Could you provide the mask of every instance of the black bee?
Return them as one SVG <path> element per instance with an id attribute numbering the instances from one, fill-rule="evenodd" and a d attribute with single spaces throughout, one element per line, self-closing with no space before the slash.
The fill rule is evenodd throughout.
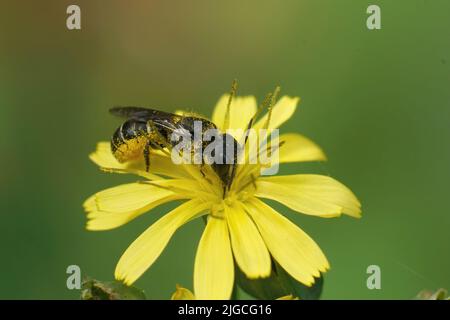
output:
<path id="1" fill-rule="evenodd" d="M 114 133 L 111 140 L 111 149 L 113 154 L 118 161 L 122 163 L 144 157 L 147 172 L 150 167 L 150 150 L 171 150 L 178 142 L 171 139 L 174 132 L 185 132 L 193 142 L 194 134 L 194 124 L 199 121 L 202 126 L 202 133 L 210 129 L 217 130 L 217 126 L 212 122 L 198 116 L 184 116 L 147 108 L 146 107 L 115 107 L 110 109 L 110 113 L 127 119 Z M 221 153 L 215 156 L 214 151 L 211 155 L 222 160 L 218 162 L 213 162 L 211 166 L 223 183 L 224 191 L 230 187 L 234 177 L 238 153 L 240 145 L 232 136 L 225 133 L 220 133 L 219 137 L 223 146 Z M 209 142 L 202 142 L 201 146 L 202 150 L 215 139 Z M 233 152 L 228 154 L 227 150 L 232 150 Z"/>

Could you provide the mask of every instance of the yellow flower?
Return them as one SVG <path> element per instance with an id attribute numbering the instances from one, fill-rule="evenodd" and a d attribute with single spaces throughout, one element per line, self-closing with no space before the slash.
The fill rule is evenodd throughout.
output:
<path id="1" fill-rule="evenodd" d="M 100 142 L 90 158 L 105 171 L 136 174 L 145 180 L 115 187 L 99 192 L 88 199 L 84 204 L 88 219 L 87 230 L 104 230 L 118 227 L 161 204 L 180 199 L 185 200 L 181 205 L 165 215 L 147 229 L 129 246 L 120 259 L 115 270 L 115 277 L 130 286 L 151 266 L 161 253 L 176 230 L 184 224 L 201 216 L 207 215 L 207 223 L 197 250 L 194 269 L 194 289 L 197 299 L 227 299 L 231 296 L 234 280 L 234 260 L 249 279 L 264 278 L 271 274 L 271 256 L 296 280 L 308 286 L 314 284 L 314 278 L 329 269 L 329 263 L 319 247 L 307 234 L 267 204 L 262 199 L 274 200 L 297 212 L 320 217 L 337 217 L 343 214 L 360 218 L 360 203 L 349 189 L 331 177 L 311 174 L 301 174 L 281 176 L 260 176 L 261 165 L 245 163 L 238 165 L 233 183 L 224 198 L 222 183 L 208 165 L 206 177 L 199 171 L 199 166 L 186 164 L 176 165 L 162 152 L 151 152 L 150 173 L 146 172 L 143 161 L 121 164 L 111 154 L 109 142 Z M 257 110 L 256 98 L 252 97 L 235 97 L 230 105 L 226 104 L 230 96 L 224 95 L 217 104 L 211 120 L 222 130 L 231 129 L 245 129 Z M 317 145 L 307 138 L 297 133 L 280 134 L 279 163 L 325 160 L 325 155 Z M 284 96 L 272 107 L 270 112 L 254 123 L 253 128 L 266 128 L 270 130 L 278 128 L 294 114 L 299 98 Z M 237 141 L 243 138 L 235 135 Z"/>

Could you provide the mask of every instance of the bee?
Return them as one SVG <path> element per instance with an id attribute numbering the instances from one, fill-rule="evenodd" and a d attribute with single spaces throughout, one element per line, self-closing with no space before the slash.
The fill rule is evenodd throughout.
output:
<path id="1" fill-rule="evenodd" d="M 143 156 L 147 172 L 150 168 L 150 150 L 166 150 L 171 151 L 178 142 L 171 138 L 174 132 L 185 132 L 191 141 L 193 141 L 195 124 L 197 122 L 201 123 L 202 133 L 210 129 L 218 130 L 216 125 L 212 122 L 199 116 L 187 116 L 169 113 L 153 109 L 130 106 L 115 107 L 110 109 L 111 114 L 122 117 L 127 119 L 116 130 L 113 135 L 111 141 L 111 150 L 115 158 L 121 163 L 137 159 Z M 223 146 L 222 151 L 217 155 L 212 152 L 213 157 L 221 159 L 221 161 L 212 163 L 211 167 L 223 183 L 224 194 L 230 187 L 234 177 L 237 161 L 237 156 L 240 145 L 232 136 L 226 133 L 219 133 L 220 142 Z M 202 152 L 213 140 L 204 142 L 202 138 Z M 201 166 L 204 165 L 203 158 Z M 226 152 L 231 149 L 233 152 Z"/>

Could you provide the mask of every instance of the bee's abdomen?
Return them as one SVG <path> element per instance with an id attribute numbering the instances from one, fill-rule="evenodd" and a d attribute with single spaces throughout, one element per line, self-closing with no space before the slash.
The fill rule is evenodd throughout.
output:
<path id="1" fill-rule="evenodd" d="M 112 137 L 111 142 L 111 150 L 113 154 L 118 161 L 122 163 L 127 161 L 134 160 L 141 156 L 142 156 L 144 147 L 146 143 L 147 139 L 147 122 L 131 119 L 123 123 L 115 132 Z"/>

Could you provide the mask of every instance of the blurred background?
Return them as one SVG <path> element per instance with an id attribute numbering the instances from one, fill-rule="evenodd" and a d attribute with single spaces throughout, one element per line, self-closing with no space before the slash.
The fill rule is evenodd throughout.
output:
<path id="1" fill-rule="evenodd" d="M 358 1 L 347 0 L 245 1 L 56 1 L 2 1 L 0 7 L 0 222 L 1 273 L 0 299 L 78 299 L 79 291 L 66 289 L 67 265 L 80 265 L 82 275 L 111 281 L 116 263 L 123 252 L 136 237 L 173 206 L 163 206 L 118 229 L 102 232 L 86 232 L 82 202 L 94 192 L 133 180 L 133 177 L 101 173 L 88 157 L 98 140 L 108 140 L 120 122 L 106 112 L 113 105 L 145 105 L 169 111 L 188 107 L 209 116 L 219 96 L 229 90 L 232 79 L 239 79 L 239 94 L 255 94 L 260 99 L 279 84 L 284 94 L 301 96 L 302 102 L 298 111 L 280 132 L 296 131 L 305 134 L 323 147 L 329 159 L 326 164 L 292 164 L 282 167 L 282 173 L 306 172 L 328 174 L 340 180 L 354 191 L 363 204 L 363 218 L 322 219 L 296 214 L 284 207 L 276 207 L 316 240 L 330 260 L 331 269 L 325 276 L 323 299 L 410 299 L 423 289 L 450 288 L 449 226 L 450 154 L 450 2 L 446 0 Z M 192 289 L 193 259 L 203 226 L 200 219 L 181 228 L 152 268 L 136 284 L 152 299 L 168 299 L 178 283 Z M 69 31 L 66 27 L 66 7 L 71 4 L 80 5 L 82 30 Z M 371 31 L 366 28 L 367 8 L 371 3 L 381 6 L 382 30 Z M 373 263 L 381 268 L 381 290 L 368 290 L 366 268 Z"/>

